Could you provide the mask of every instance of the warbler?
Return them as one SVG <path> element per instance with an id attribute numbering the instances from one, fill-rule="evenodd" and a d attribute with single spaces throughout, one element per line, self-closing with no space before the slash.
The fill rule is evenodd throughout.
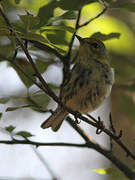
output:
<path id="1" fill-rule="evenodd" d="M 76 36 L 80 43 L 78 54 L 75 65 L 74 66 L 71 71 L 71 77 L 67 83 L 63 88 L 61 101 L 68 107 L 75 111 L 78 111 L 85 114 L 93 111 L 99 107 L 110 94 L 111 90 L 114 80 L 114 72 L 112 67 L 111 69 L 110 62 L 108 56 L 107 51 L 104 45 L 100 40 L 93 38 L 83 38 L 77 35 Z M 44 130 L 46 128 L 51 127 L 53 131 L 57 131 L 60 127 L 63 121 L 68 114 L 68 112 L 63 108 L 59 106 L 58 106 L 54 113 L 44 122 L 43 122 L 41 126 Z"/>

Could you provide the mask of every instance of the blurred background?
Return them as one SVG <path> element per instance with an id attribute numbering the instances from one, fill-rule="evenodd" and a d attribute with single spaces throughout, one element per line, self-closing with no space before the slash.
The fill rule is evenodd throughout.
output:
<path id="1" fill-rule="evenodd" d="M 95 117 L 100 116 L 104 122 L 106 127 L 109 127 L 109 113 L 112 111 L 113 124 L 118 134 L 121 129 L 123 131 L 122 140 L 134 154 L 135 144 L 135 95 L 135 25 L 135 5 L 130 1 L 125 0 L 109 1 L 106 0 L 107 10 L 104 14 L 87 25 L 80 28 L 76 33 L 82 37 L 89 37 L 95 33 L 99 32 L 106 35 L 113 33 L 119 33 L 120 37 L 109 38 L 104 42 L 108 51 L 112 66 L 115 70 L 115 83 L 113 87 L 112 94 L 98 110 L 91 114 Z M 30 139 L 35 141 L 44 142 L 62 142 L 83 143 L 83 139 L 71 128 L 67 122 L 64 122 L 60 130 L 56 134 L 49 129 L 43 131 L 39 126 L 51 113 L 41 113 L 49 108 L 55 109 L 56 105 L 49 97 L 44 94 L 34 85 L 23 76 L 13 64 L 9 63 L 9 60 L 15 60 L 17 65 L 27 72 L 29 76 L 33 76 L 33 71 L 23 52 L 6 26 L 0 15 L 0 70 L 1 74 L 0 79 L 0 111 L 1 115 L 0 124 L 0 140 L 6 140 L 10 139 L 10 133 L 4 129 L 11 125 L 15 127 L 14 132 L 27 131 L 34 135 Z M 28 145 L 9 145 L 1 144 L 0 153 L 0 180 L 24 179 L 29 180 L 51 179 L 70 180 L 76 179 L 81 180 L 95 179 L 93 180 L 125 179 L 118 170 L 114 169 L 113 165 L 105 158 L 95 151 L 89 149 L 68 147 L 40 147 L 36 148 Z M 0 2 L 11 23 L 15 28 L 20 37 L 26 39 L 40 42 L 56 50 L 63 55 L 67 53 L 70 41 L 73 34 L 78 10 L 80 6 L 84 5 L 82 1 L 70 1 L 62 0 L 58 1 L 44 0 L 2 0 Z M 49 52 L 46 52 L 36 47 L 32 44 L 28 43 L 28 48 L 40 72 L 53 90 L 58 94 L 60 85 L 62 81 L 62 64 L 58 58 Z M 80 25 L 96 16 L 103 11 L 104 7 L 103 3 L 97 1 L 92 3 L 90 1 L 83 7 L 81 15 Z M 96 130 L 83 122 L 81 122 L 80 126 L 94 139 L 99 143 L 109 149 L 110 147 L 110 140 L 105 134 L 96 135 Z M 115 144 L 113 144 L 113 152 L 130 167 L 134 168 L 134 162 Z M 78 48 L 79 42 L 75 40 L 71 58 L 74 58 Z M 100 172 L 96 173 L 94 169 L 106 169 L 106 172 Z M 33 103 L 41 106 L 40 111 Z M 29 107 L 24 108 L 25 104 Z"/>

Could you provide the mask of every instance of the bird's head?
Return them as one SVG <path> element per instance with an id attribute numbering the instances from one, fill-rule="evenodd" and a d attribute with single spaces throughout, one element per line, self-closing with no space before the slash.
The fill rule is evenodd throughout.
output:
<path id="1" fill-rule="evenodd" d="M 95 61 L 100 61 L 100 62 L 105 64 L 109 64 L 108 58 L 107 51 L 104 44 L 99 39 L 91 38 L 83 38 L 77 35 L 76 36 L 80 43 L 80 47 L 79 50 L 80 56 L 82 53 L 82 56 L 87 56 L 91 57 L 86 59 L 92 59 L 90 58 L 97 60 Z"/>

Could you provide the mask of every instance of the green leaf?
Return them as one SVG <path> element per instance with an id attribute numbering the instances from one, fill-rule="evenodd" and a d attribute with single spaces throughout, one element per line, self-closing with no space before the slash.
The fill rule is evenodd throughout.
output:
<path id="1" fill-rule="evenodd" d="M 20 18 L 24 24 L 24 26 L 27 33 L 29 29 L 30 30 L 34 28 L 38 23 L 39 25 L 40 19 L 38 16 L 34 16 L 30 14 L 26 15 L 20 15 Z"/>
<path id="2" fill-rule="evenodd" d="M 6 112 L 10 111 L 14 111 L 20 108 L 18 107 L 8 107 L 6 110 Z"/>
<path id="3" fill-rule="evenodd" d="M 4 27 L 8 29 L 8 26 L 7 26 L 5 21 L 1 15 L 0 18 L 0 28 L 4 28 Z"/>
<path id="4" fill-rule="evenodd" d="M 22 69 L 23 69 L 24 72 L 28 75 L 34 80 L 36 80 L 36 77 L 34 75 L 35 73 L 30 63 L 24 59 L 19 58 L 21 59 L 16 59 L 16 64 Z M 20 69 L 19 71 L 17 67 L 12 64 L 12 66 L 15 70 L 19 76 L 20 78 L 27 88 L 28 88 L 34 83 L 31 81 L 26 77 L 24 75 L 21 71 L 20 73 Z"/>
<path id="5" fill-rule="evenodd" d="M 1 28 L 0 29 L 0 36 L 9 36 L 11 33 L 11 31 L 5 27 Z"/>
<path id="6" fill-rule="evenodd" d="M 72 11 L 70 10 L 66 12 L 60 16 L 57 16 L 50 18 L 47 25 L 51 24 L 56 21 L 61 20 L 72 20 L 77 18 L 77 16 L 75 12 L 76 11 Z"/>
<path id="7" fill-rule="evenodd" d="M 54 10 L 57 6 L 57 1 L 55 0 L 51 0 L 48 4 L 40 8 L 38 14 L 39 19 L 40 17 L 40 22 L 38 26 L 40 27 L 46 24 L 48 24 L 49 19 L 54 16 L 53 15 Z"/>
<path id="8" fill-rule="evenodd" d="M 124 3 L 116 7 L 117 8 L 118 7 L 119 8 L 123 8 L 129 11 L 134 12 L 135 12 L 135 3 L 130 2 L 128 3 Z"/>
<path id="9" fill-rule="evenodd" d="M 11 125 L 7 127 L 4 129 L 10 133 L 17 127 Z"/>
<path id="10" fill-rule="evenodd" d="M 76 15 L 75 11 L 72 11 L 70 10 L 66 12 L 60 16 L 61 19 L 65 19 L 72 20 L 77 18 L 77 13 Z"/>
<path id="11" fill-rule="evenodd" d="M 5 60 L 6 58 L 10 58 L 13 57 L 15 48 L 15 46 L 11 43 L 12 44 L 5 45 L 1 45 L 0 48 L 0 56 L 5 57 L 5 59 L 2 60 Z M 7 52 L 8 52 L 8 53 L 7 54 Z"/>
<path id="12" fill-rule="evenodd" d="M 11 111 L 13 111 L 24 108 L 28 108 L 32 106 L 33 105 L 22 105 L 24 106 L 12 107 L 8 107 L 6 110 L 6 112 Z"/>
<path id="13" fill-rule="evenodd" d="M 41 112 L 45 111 L 46 110 L 48 105 L 50 101 L 50 98 L 45 94 L 37 94 L 39 95 L 34 95 L 29 97 L 26 99 L 26 103 L 30 104 L 31 106 L 32 104 L 31 108 L 36 111 Z"/>
<path id="14" fill-rule="evenodd" d="M 0 104 L 6 104 L 10 99 L 11 98 L 0 98 Z"/>
<path id="15" fill-rule="evenodd" d="M 3 114 L 0 112 L 0 119 L 1 119 Z"/>
<path id="16" fill-rule="evenodd" d="M 78 10 L 83 6 L 90 3 L 96 2 L 98 0 L 86 0 L 88 1 L 80 0 L 61 0 L 59 1 L 58 2 L 58 6 L 61 8 L 65 10 Z"/>
<path id="17" fill-rule="evenodd" d="M 40 73 L 44 73 L 50 64 L 53 64 L 50 62 L 45 62 L 38 60 L 36 60 L 35 64 L 37 68 Z"/>
<path id="18" fill-rule="evenodd" d="M 39 34 L 28 32 L 26 33 L 18 33 L 19 35 L 22 39 L 33 40 L 44 43 L 49 43 L 47 39 Z"/>
<path id="19" fill-rule="evenodd" d="M 21 0 L 15 0 L 16 5 L 17 4 L 20 4 Z"/>
<path id="20" fill-rule="evenodd" d="M 18 135 L 23 137 L 26 138 L 34 136 L 34 134 L 33 136 L 30 132 L 26 131 L 20 131 L 18 132 L 14 135 Z"/>
<path id="21" fill-rule="evenodd" d="M 73 28 L 69 26 L 62 26 L 56 25 L 58 26 L 47 26 L 43 27 L 40 31 L 42 33 L 46 31 L 68 31 L 72 33 L 75 31 L 74 28 Z"/>
<path id="22" fill-rule="evenodd" d="M 120 38 L 120 33 L 111 33 L 107 35 L 100 32 L 98 32 L 94 33 L 91 37 L 93 38 L 100 39 L 102 41 L 108 40 L 116 38 L 118 38 L 116 39 Z"/>

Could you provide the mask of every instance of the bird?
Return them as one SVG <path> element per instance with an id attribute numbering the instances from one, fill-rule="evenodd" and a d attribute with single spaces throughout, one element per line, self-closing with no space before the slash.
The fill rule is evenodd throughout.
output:
<path id="1" fill-rule="evenodd" d="M 77 35 L 76 36 L 76 37 L 79 41 L 80 44 L 78 52 L 78 55 L 76 59 L 73 67 L 71 70 L 71 74 L 70 78 L 67 83 L 66 82 L 64 86 L 61 95 L 61 101 L 68 107 L 75 111 L 77 111 L 81 113 L 86 114 L 95 110 L 102 104 L 103 104 L 104 100 L 110 95 L 113 83 L 114 83 L 114 71 L 112 67 L 110 65 L 110 61 L 106 48 L 104 44 L 101 40 L 94 38 L 90 37 L 86 38 L 83 38 Z M 65 109 L 58 105 L 58 106 L 52 115 L 45 121 L 40 126 L 44 129 L 51 127 L 53 131 L 57 131 L 60 127 L 63 121 L 69 113 Z"/>

